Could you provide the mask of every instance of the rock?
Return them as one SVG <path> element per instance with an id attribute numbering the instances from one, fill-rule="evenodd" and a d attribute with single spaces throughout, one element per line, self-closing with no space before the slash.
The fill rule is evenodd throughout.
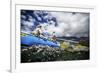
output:
<path id="1" fill-rule="evenodd" d="M 32 47 L 27 48 L 27 51 L 26 49 L 22 51 L 21 52 L 21 62 L 39 62 L 54 61 L 61 61 L 70 60 L 74 60 L 78 59 L 76 60 L 80 59 L 78 60 L 83 59 L 88 59 L 89 57 L 89 53 L 88 52 L 90 51 L 84 52 L 84 50 L 79 50 L 75 49 L 75 46 L 72 47 L 74 48 L 64 49 L 59 48 L 55 48 L 48 46 L 44 46 L 38 45 L 40 46 L 34 45 L 30 46 Z M 80 52 L 83 51 L 82 53 Z"/>

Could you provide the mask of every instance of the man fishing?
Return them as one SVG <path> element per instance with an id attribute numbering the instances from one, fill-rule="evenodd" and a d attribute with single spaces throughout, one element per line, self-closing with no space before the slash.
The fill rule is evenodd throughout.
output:
<path id="1" fill-rule="evenodd" d="M 43 35 L 43 31 L 42 26 L 38 26 L 32 33 L 36 35 L 37 36 L 42 37 Z"/>
<path id="2" fill-rule="evenodd" d="M 39 37 L 47 39 L 51 39 L 52 41 L 56 41 L 56 35 L 54 31 L 53 31 L 51 35 L 49 31 L 48 33 L 45 28 L 46 27 L 38 26 L 32 33 Z"/>
<path id="3" fill-rule="evenodd" d="M 52 34 L 52 40 L 55 41 L 56 41 L 56 35 L 54 31 Z"/>

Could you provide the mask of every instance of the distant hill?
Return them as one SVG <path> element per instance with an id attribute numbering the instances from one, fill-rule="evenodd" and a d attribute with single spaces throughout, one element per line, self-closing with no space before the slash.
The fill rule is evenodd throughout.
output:
<path id="1" fill-rule="evenodd" d="M 89 47 L 89 43 L 90 43 L 89 37 L 78 37 L 80 38 L 76 37 L 72 36 L 73 37 L 57 37 L 59 42 L 60 40 L 58 39 L 63 39 L 67 40 L 78 41 L 79 43 L 79 44 Z"/>

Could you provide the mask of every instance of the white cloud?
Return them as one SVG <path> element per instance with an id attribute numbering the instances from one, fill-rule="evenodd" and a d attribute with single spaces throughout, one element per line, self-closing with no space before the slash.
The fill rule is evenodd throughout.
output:
<path id="1" fill-rule="evenodd" d="M 52 14 L 55 18 L 56 16 L 56 18 L 58 22 L 58 27 L 54 27 L 57 29 L 55 30 L 59 36 L 67 36 L 65 35 L 70 36 L 79 36 L 77 37 L 84 36 L 88 36 L 89 26 L 89 14 L 87 13 L 77 13 L 73 14 L 72 12 L 65 13 L 67 12 L 51 12 L 51 16 Z"/>

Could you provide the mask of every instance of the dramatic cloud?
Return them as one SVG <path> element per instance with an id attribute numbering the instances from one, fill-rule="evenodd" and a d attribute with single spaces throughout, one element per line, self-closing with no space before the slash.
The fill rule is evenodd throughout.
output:
<path id="1" fill-rule="evenodd" d="M 48 30 L 52 32 L 53 31 L 55 31 L 56 32 L 58 36 L 75 36 L 79 37 L 84 36 L 88 36 L 89 32 L 88 34 L 89 30 L 89 14 L 87 13 L 79 13 L 75 12 L 77 13 L 70 12 L 66 13 L 68 12 L 50 12 L 52 16 L 56 17 L 58 25 L 57 27 L 53 26 L 53 25 L 48 27 Z"/>
<path id="2" fill-rule="evenodd" d="M 22 13 L 21 18 L 21 26 L 22 26 L 21 30 L 25 32 L 31 32 L 33 30 L 33 26 L 34 28 L 39 25 L 43 26 L 45 30 L 43 30 L 50 33 L 55 32 L 56 32 L 56 35 L 59 36 L 73 36 L 80 37 L 84 36 L 88 37 L 89 35 L 89 13 L 85 13 L 73 12 L 54 12 L 50 11 L 52 12 L 44 11 L 32 11 L 34 12 L 30 11 L 30 13 L 27 9 L 28 13 L 27 11 L 26 15 L 24 10 L 24 16 Z M 37 22 L 38 24 L 38 25 L 36 24 Z M 56 25 L 58 26 L 55 26 Z"/>

